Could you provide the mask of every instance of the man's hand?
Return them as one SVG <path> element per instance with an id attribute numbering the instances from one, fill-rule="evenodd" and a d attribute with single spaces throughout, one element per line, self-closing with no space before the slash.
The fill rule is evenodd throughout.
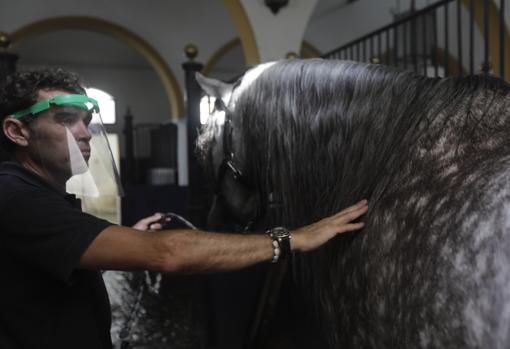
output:
<path id="1" fill-rule="evenodd" d="M 164 215 L 161 213 L 156 213 L 151 216 L 142 219 L 132 226 L 132 228 L 143 231 L 152 230 L 161 230 L 163 227 L 164 223 L 170 222 L 170 218 L 164 218 Z"/>
<path id="2" fill-rule="evenodd" d="M 367 200 L 363 200 L 353 206 L 347 208 L 332 216 L 323 219 L 310 225 L 303 227 L 291 232 L 292 233 L 291 244 L 291 248 L 303 252 L 317 248 L 338 234 L 361 229 L 365 224 L 361 222 L 357 223 L 350 223 L 368 211 Z"/>

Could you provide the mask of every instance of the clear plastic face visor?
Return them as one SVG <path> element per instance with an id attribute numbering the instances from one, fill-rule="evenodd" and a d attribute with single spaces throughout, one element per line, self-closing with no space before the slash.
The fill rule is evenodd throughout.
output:
<path id="1" fill-rule="evenodd" d="M 28 120 L 35 156 L 49 178 L 55 179 L 59 182 L 66 180 L 66 191 L 80 196 L 99 197 L 104 195 L 113 196 L 122 196 L 123 192 L 117 168 L 112 153 L 105 129 L 101 119 L 99 107 L 97 101 L 84 95 L 76 94 L 64 94 L 37 103 L 25 110 L 15 113 L 11 117 L 22 120 Z"/>

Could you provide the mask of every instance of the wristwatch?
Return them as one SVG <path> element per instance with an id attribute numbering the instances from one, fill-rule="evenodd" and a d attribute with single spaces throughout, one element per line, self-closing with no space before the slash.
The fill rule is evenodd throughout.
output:
<path id="1" fill-rule="evenodd" d="M 283 227 L 276 227 L 265 231 L 270 236 L 272 240 L 273 252 L 273 256 L 272 263 L 277 263 L 281 259 L 286 259 L 291 254 L 291 250 L 290 243 L 291 235 L 289 230 Z"/>

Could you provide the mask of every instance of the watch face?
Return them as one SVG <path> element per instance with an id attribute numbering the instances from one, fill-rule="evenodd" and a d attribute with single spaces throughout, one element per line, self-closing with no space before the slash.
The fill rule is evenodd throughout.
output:
<path id="1" fill-rule="evenodd" d="M 290 236 L 289 232 L 286 228 L 280 227 L 276 227 L 271 230 L 271 234 L 275 237 L 278 238 L 286 238 Z"/>

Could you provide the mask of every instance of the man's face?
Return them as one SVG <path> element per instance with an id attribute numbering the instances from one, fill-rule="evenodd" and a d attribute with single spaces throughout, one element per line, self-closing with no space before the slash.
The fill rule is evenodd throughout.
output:
<path id="1" fill-rule="evenodd" d="M 30 125 L 30 138 L 28 150 L 32 159 L 47 171 L 50 176 L 63 180 L 67 180 L 74 174 L 76 174 L 75 159 L 79 156 L 79 160 L 83 163 L 81 155 L 87 164 L 90 157 L 90 143 L 91 135 L 87 127 L 90 120 L 90 113 L 80 109 L 67 106 L 52 106 L 51 108 L 38 114 L 35 119 Z M 60 95 L 70 94 L 70 91 L 60 90 L 39 90 L 38 101 L 47 100 Z"/>

